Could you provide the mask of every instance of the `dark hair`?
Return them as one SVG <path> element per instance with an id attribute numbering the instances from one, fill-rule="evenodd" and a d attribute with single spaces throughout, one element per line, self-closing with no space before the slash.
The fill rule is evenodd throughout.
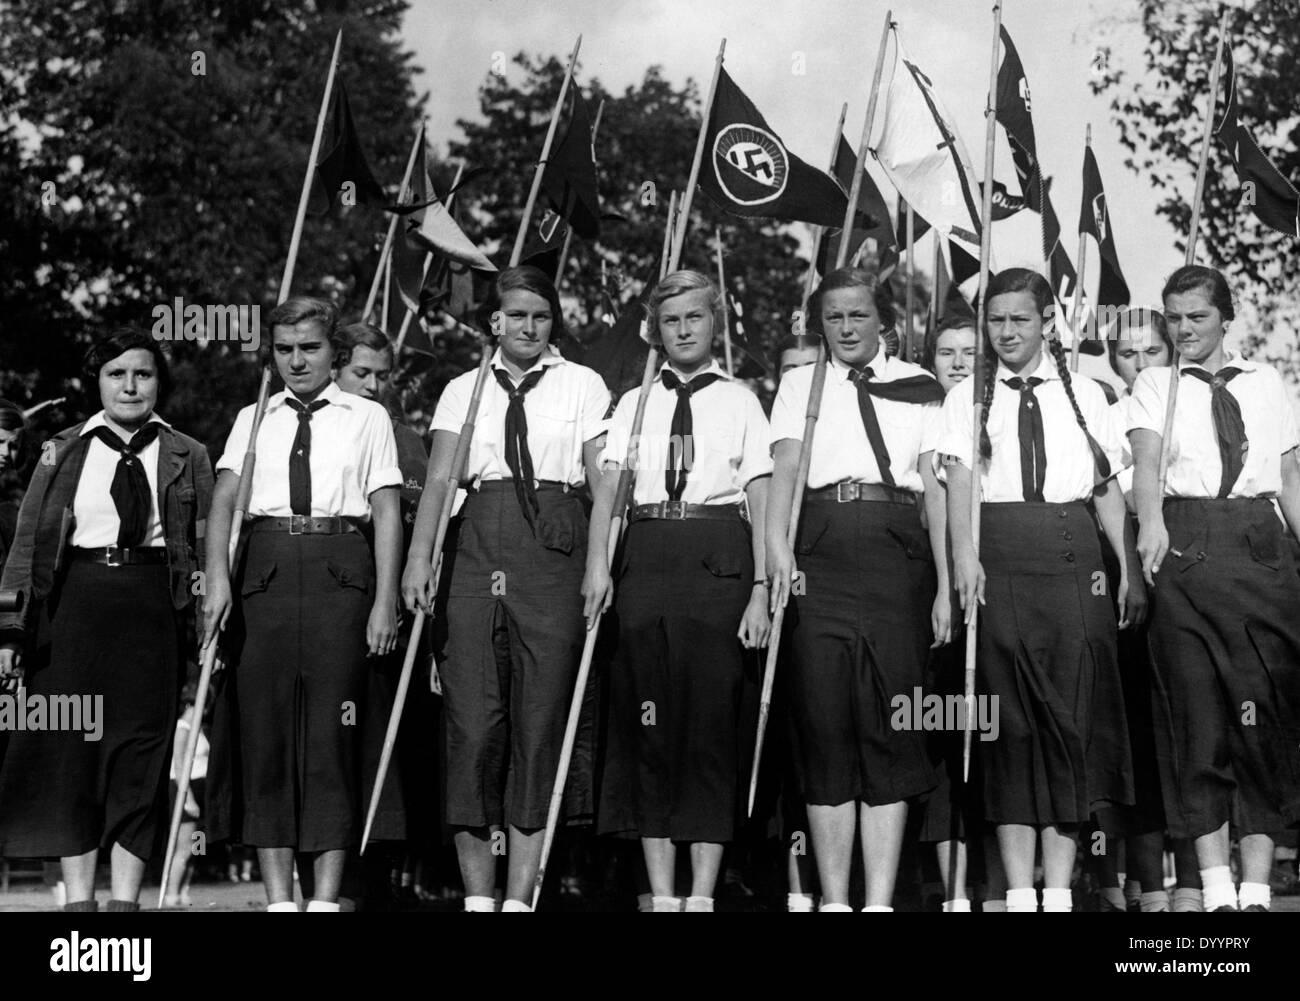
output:
<path id="1" fill-rule="evenodd" d="M 806 333 L 801 335 L 785 334 L 778 341 L 772 351 L 772 363 L 775 372 L 779 378 L 782 356 L 786 351 L 799 350 L 818 350 L 820 339 L 815 335 Z"/>
<path id="2" fill-rule="evenodd" d="M 968 329 L 976 334 L 976 348 L 979 348 L 979 338 L 976 329 L 976 321 L 960 314 L 946 316 L 932 332 L 927 333 L 923 347 L 923 356 L 920 364 L 933 374 L 935 370 L 935 362 L 938 342 L 942 335 L 950 331 Z"/>
<path id="3" fill-rule="evenodd" d="M 1040 316 L 1055 308 L 1055 298 L 1049 283 L 1041 274 L 1025 268 L 1009 268 L 990 277 L 985 297 L 987 322 L 987 304 L 1000 294 L 1027 293 L 1031 295 Z M 1059 339 L 1048 334 L 1044 338 L 1054 361 L 1078 425 L 1083 432 L 1093 455 L 1096 469 L 1100 478 L 1105 480 L 1110 474 L 1110 463 L 1101 447 L 1088 428 L 1077 402 L 1067 360 Z M 980 456 L 986 460 L 991 459 L 992 447 L 987 431 L 987 420 L 997 383 L 994 365 L 992 359 L 986 370 L 980 422 Z M 992 355 L 992 337 L 986 337 L 986 351 Z"/>
<path id="4" fill-rule="evenodd" d="M 355 322 L 341 327 L 338 333 L 339 346 L 336 350 L 334 363 L 338 368 L 351 362 L 352 351 L 358 347 L 365 347 L 378 353 L 392 352 L 392 344 L 386 333 L 375 325 L 364 322 Z"/>
<path id="5" fill-rule="evenodd" d="M 1118 375 L 1117 362 L 1117 346 L 1120 340 L 1131 341 L 1131 336 L 1121 338 L 1119 335 L 1146 327 L 1153 329 L 1161 340 L 1168 353 L 1171 365 L 1174 355 L 1174 348 L 1164 316 L 1160 311 L 1147 307 L 1130 307 L 1122 307 L 1117 311 L 1115 320 L 1109 325 L 1105 333 L 1107 355 L 1111 369 Z"/>
<path id="6" fill-rule="evenodd" d="M 491 286 L 486 299 L 476 313 L 476 320 L 481 330 L 488 335 L 493 335 L 492 316 L 500 311 L 502 299 L 507 292 L 519 290 L 530 292 L 544 299 L 550 307 L 552 316 L 551 332 L 548 343 L 555 344 L 567 335 L 559 296 L 554 284 L 546 274 L 533 265 L 523 265 L 508 268 L 500 272 Z"/>
<path id="7" fill-rule="evenodd" d="M 293 296 L 276 306 L 269 314 L 266 321 L 266 336 L 262 338 L 261 348 L 264 363 L 271 364 L 274 350 L 274 331 L 277 326 L 293 326 L 306 322 L 315 322 L 320 326 L 336 357 L 344 350 L 339 331 L 340 318 L 338 309 L 331 301 L 309 296 Z"/>
<path id="8" fill-rule="evenodd" d="M 171 391 L 172 383 L 169 362 L 162 343 L 140 328 L 125 326 L 114 330 L 93 344 L 84 355 L 82 370 L 85 392 L 92 397 L 96 397 L 100 372 L 107 363 L 129 351 L 138 349 L 148 351 L 154 359 L 159 383 L 159 389 L 157 405 L 161 405 Z"/>
<path id="9" fill-rule="evenodd" d="M 823 337 L 821 313 L 824 297 L 828 292 L 852 288 L 864 288 L 870 293 L 879 318 L 882 346 L 884 342 L 884 332 L 895 325 L 895 312 L 892 294 L 888 282 L 881 279 L 877 273 L 858 268 L 847 267 L 833 271 L 824 277 L 809 301 L 807 323 L 808 329 Z"/>
<path id="10" fill-rule="evenodd" d="M 1213 268 L 1196 265 L 1189 265 L 1178 268 L 1170 275 L 1165 284 L 1161 294 L 1162 301 L 1167 300 L 1170 295 L 1198 291 L 1203 292 L 1225 321 L 1230 321 L 1235 318 L 1231 290 L 1222 273 Z"/>
<path id="11" fill-rule="evenodd" d="M 9 431 L 25 431 L 27 427 L 27 421 L 22 408 L 8 400 L 0 399 L 0 430 Z"/>

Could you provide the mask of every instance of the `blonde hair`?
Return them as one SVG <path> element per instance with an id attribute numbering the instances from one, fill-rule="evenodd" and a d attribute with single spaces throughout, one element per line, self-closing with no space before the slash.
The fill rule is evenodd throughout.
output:
<path id="1" fill-rule="evenodd" d="M 725 323 L 725 311 L 721 292 L 708 277 L 697 271 L 684 269 L 673 272 L 664 277 L 654 288 L 647 302 L 648 317 L 647 322 L 647 332 L 653 343 L 661 340 L 658 327 L 658 311 L 660 306 L 668 300 L 690 292 L 703 290 L 710 293 L 708 305 L 713 317 L 714 334 L 723 332 Z"/>

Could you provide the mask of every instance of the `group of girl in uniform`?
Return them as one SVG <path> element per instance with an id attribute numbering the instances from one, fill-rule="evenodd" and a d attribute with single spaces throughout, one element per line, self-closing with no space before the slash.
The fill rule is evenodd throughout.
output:
<path id="1" fill-rule="evenodd" d="M 381 330 L 341 326 L 330 303 L 295 297 L 271 313 L 267 349 L 285 389 L 271 397 L 259 428 L 246 517 L 233 563 L 227 549 L 255 408 L 241 410 L 213 476 L 204 450 L 154 412 L 167 380 L 166 356 L 147 335 L 123 330 L 94 347 L 86 366 L 104 409 L 56 438 L 24 501 L 0 588 L 24 592 L 23 611 L 1 616 L 0 676 L 32 694 L 103 693 L 103 741 L 33 730 L 16 735 L 0 769 L 0 853 L 62 859 L 70 908 L 92 910 L 98 849 L 112 846 L 112 909 L 134 909 L 147 860 L 159 845 L 164 792 L 189 615 L 197 614 L 200 645 L 221 636 L 225 669 L 213 720 L 207 832 L 257 848 L 270 911 L 294 911 L 295 865 L 311 912 L 338 910 L 347 860 L 359 842 L 371 762 L 359 724 L 386 697 L 372 678 L 399 650 L 398 602 L 442 618 L 444 816 L 459 856 L 467 911 L 528 911 L 586 632 L 602 624 L 612 637 L 594 775 L 571 774 L 567 813 L 595 816 L 599 832 L 639 839 L 653 912 L 711 911 L 724 851 L 743 824 L 760 659 L 778 607 L 787 622 L 777 687 L 788 818 L 805 827 L 823 912 L 850 911 L 853 859 L 861 851 L 865 911 L 891 911 L 910 807 L 920 809 L 923 841 L 936 844 L 948 911 L 968 911 L 966 847 L 983 843 L 989 911 L 1068 911 L 1081 831 L 1094 855 L 1124 841 L 1143 910 L 1167 909 L 1158 867 L 1166 830 L 1181 846 L 1183 904 L 1265 910 L 1275 836 L 1300 821 L 1300 630 L 1287 612 L 1300 588 L 1281 522 L 1300 529 L 1296 422 L 1276 372 L 1224 353 L 1233 302 L 1221 274 L 1184 267 L 1166 283 L 1163 312 L 1127 312 L 1111 355 L 1131 394 L 1113 408 L 1093 380 L 1072 377 L 1052 325 L 1053 294 L 1041 275 L 1017 268 L 991 276 L 987 294 L 987 373 L 977 402 L 971 374 L 982 337 L 958 323 L 938 331 L 924 369 L 886 350 L 894 319 L 888 286 L 872 273 L 846 268 L 825 277 L 809 308 L 827 357 L 797 527 L 790 529 L 813 385 L 815 337 L 786 344 L 770 424 L 754 394 L 715 362 L 711 347 L 724 330 L 719 289 L 696 271 L 672 272 L 648 296 L 648 333 L 664 356 L 643 402 L 630 392 L 614 406 L 601 377 L 559 353 L 565 323 L 555 286 L 536 268 L 502 271 L 481 316 L 492 336 L 490 368 L 473 416 L 475 373 L 452 379 L 437 403 L 426 475 L 420 441 L 401 443 L 377 393 L 393 361 Z M 961 693 L 960 634 L 978 614 L 976 694 L 997 718 L 989 740 L 975 739 L 972 783 L 961 776 L 961 734 L 898 725 L 898 699 Z M 436 565 L 433 545 L 462 434 L 471 429 L 461 506 Z M 811 910 L 813 872 L 792 862 L 790 910 Z M 1173 344 L 1181 357 L 1172 442 L 1162 442 Z M 1227 868 L 1234 831 L 1243 855 L 1240 889 Z M 612 511 L 620 476 L 632 480 L 627 511 Z M 678 884 L 677 845 L 688 846 L 690 880 Z M 405 798 L 439 796 L 434 776 Z M 628 525 L 621 542 L 608 537 L 613 513 Z"/>

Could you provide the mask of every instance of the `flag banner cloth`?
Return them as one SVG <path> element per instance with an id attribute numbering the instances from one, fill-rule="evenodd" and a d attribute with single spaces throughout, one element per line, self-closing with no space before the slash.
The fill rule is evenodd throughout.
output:
<path id="1" fill-rule="evenodd" d="M 705 139 L 705 156 L 699 177 L 700 188 L 723 209 L 736 215 L 806 222 L 828 227 L 842 226 L 847 205 L 847 194 L 833 178 L 790 153 L 755 106 L 721 68 Z"/>
<path id="2" fill-rule="evenodd" d="M 907 56 L 896 28 L 890 28 L 895 42 L 892 65 L 885 66 L 890 80 L 882 96 L 884 105 L 878 136 L 871 150 L 900 195 L 945 238 L 945 246 L 950 241 L 978 259 L 980 243 L 980 190 L 967 149 L 951 123 L 952 118 L 939 99 L 928 76 Z"/>
<path id="3" fill-rule="evenodd" d="M 1227 149 L 1244 190 L 1241 204 L 1250 206 L 1258 220 L 1273 229 L 1300 238 L 1300 193 L 1262 151 L 1248 130 L 1239 123 L 1236 81 L 1230 46 L 1224 46 L 1227 86 L 1227 101 L 1223 118 L 1215 132 L 1216 137 Z"/>

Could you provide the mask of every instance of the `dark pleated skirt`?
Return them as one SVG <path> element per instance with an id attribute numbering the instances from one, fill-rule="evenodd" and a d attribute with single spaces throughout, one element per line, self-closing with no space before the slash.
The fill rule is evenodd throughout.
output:
<path id="1" fill-rule="evenodd" d="M 1275 833 L 1300 821 L 1300 585 L 1291 548 L 1284 544 L 1281 525 L 1270 499 L 1168 499 L 1164 508 L 1171 549 L 1157 577 L 1156 601 L 1150 627 L 1155 731 L 1167 819 L 1172 836 L 1190 838 L 1214 831 L 1231 818 L 1240 834 Z"/>
<path id="2" fill-rule="evenodd" d="M 368 690 L 366 628 L 375 590 L 372 551 L 360 534 L 291 536 L 287 533 L 260 530 L 254 521 L 236 585 L 241 599 L 231 634 L 238 661 L 225 678 L 225 688 L 214 710 L 209 799 L 210 837 L 216 842 L 232 835 L 250 847 L 291 847 L 303 852 L 345 849 L 359 843 L 363 821 L 361 732 Z"/>
<path id="3" fill-rule="evenodd" d="M 1108 805 L 1133 804 L 1133 783 L 1128 734 L 1117 659 L 1117 623 L 1093 515 L 1084 503 L 1059 504 L 1020 502 L 982 505 L 980 557 L 986 576 L 986 605 L 980 609 L 977 694 L 998 696 L 998 737 L 991 741 L 975 741 L 981 760 L 986 821 L 991 824 L 1074 825 L 1088 820 L 1092 811 Z"/>
<path id="4" fill-rule="evenodd" d="M 72 562 L 50 612 L 49 647 L 28 653 L 27 698 L 67 695 L 100 698 L 102 735 L 89 741 L 84 730 L 13 732 L 0 776 L 0 854 L 15 857 L 69 857 L 115 843 L 145 860 L 160 849 L 165 829 L 168 774 L 183 666 L 178 618 L 173 609 L 166 565 L 110 566 Z"/>
<path id="5" fill-rule="evenodd" d="M 720 843 L 731 841 L 744 811 L 753 731 L 742 727 L 745 688 L 756 685 L 756 670 L 746 671 L 746 655 L 736 635 L 752 589 L 753 563 L 749 530 L 737 515 L 734 522 L 703 520 L 637 522 L 629 527 L 618 574 L 617 609 L 618 649 L 610 674 L 606 762 L 601 791 L 600 831 L 679 841 Z"/>
<path id="6" fill-rule="evenodd" d="M 440 671 L 443 685 L 447 824 L 475 828 L 506 823 L 526 830 L 544 827 L 561 750 L 570 700 L 585 638 L 581 588 L 585 567 L 588 521 L 581 495 L 545 485 L 537 493 L 541 508 L 536 537 L 523 516 L 511 481 L 487 483 L 469 495 L 461 512 L 447 602 L 447 645 Z M 568 818 L 592 815 L 592 713 L 587 713 L 572 757 L 564 805 Z"/>
<path id="7" fill-rule="evenodd" d="M 923 680 L 931 635 L 929 614 L 936 586 L 930 547 L 915 505 L 868 502 L 839 503 L 814 501 L 805 504 L 796 545 L 796 563 L 802 574 L 802 594 L 794 595 L 786 618 L 791 627 L 790 734 L 800 787 L 808 804 L 837 805 L 857 799 L 875 806 L 901 801 L 928 791 L 935 783 L 924 732 L 892 728 L 891 703 L 898 694 L 910 697 Z"/>

